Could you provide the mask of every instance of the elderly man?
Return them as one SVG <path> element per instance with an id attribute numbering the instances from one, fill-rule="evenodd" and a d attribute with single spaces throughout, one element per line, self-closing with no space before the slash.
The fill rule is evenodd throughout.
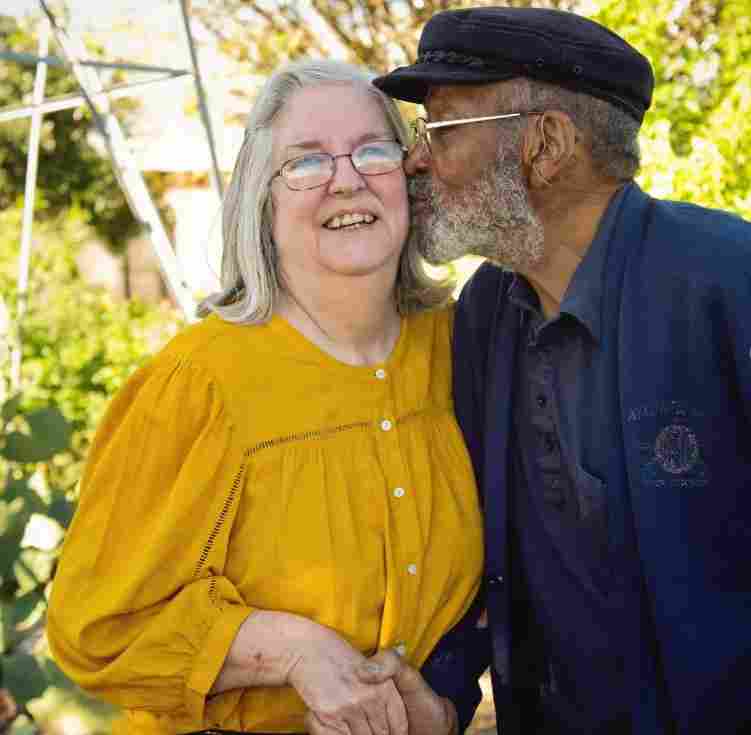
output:
<path id="1" fill-rule="evenodd" d="M 424 104 L 428 119 L 420 123 L 421 143 L 406 164 L 417 180 L 415 208 L 424 254 L 441 263 L 472 252 L 488 259 L 464 289 L 455 326 L 455 403 L 483 495 L 486 524 L 486 596 L 495 700 L 501 733 L 702 734 L 751 732 L 751 224 L 727 213 L 650 198 L 632 181 L 639 165 L 638 131 L 653 94 L 653 74 L 648 60 L 607 28 L 571 13 L 531 8 L 484 8 L 439 12 L 423 29 L 417 62 L 375 80 L 376 85 L 394 97 Z M 482 664 L 467 626 L 434 654 L 435 688 L 453 699 L 464 724 L 477 695 L 466 683 Z M 414 672 L 401 671 L 411 697 L 431 704 L 448 731 L 450 718 Z"/>

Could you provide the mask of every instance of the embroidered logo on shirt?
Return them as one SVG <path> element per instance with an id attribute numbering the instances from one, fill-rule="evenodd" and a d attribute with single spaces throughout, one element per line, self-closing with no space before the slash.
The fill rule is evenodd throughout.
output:
<path id="1" fill-rule="evenodd" d="M 693 431 L 685 425 L 671 424 L 663 429 L 658 436 L 655 443 L 655 459 L 666 472 L 673 474 L 683 474 L 690 471 L 697 463 L 699 459 L 699 451 L 697 438 Z"/>
<path id="2" fill-rule="evenodd" d="M 646 406 L 633 409 L 628 413 L 628 422 L 638 422 L 640 438 L 639 448 L 641 456 L 640 465 L 642 483 L 649 486 L 678 488 L 701 487 L 708 484 L 708 470 L 703 460 L 699 433 L 696 427 L 701 425 L 705 419 L 703 412 L 681 401 L 669 401 L 653 406 Z"/>

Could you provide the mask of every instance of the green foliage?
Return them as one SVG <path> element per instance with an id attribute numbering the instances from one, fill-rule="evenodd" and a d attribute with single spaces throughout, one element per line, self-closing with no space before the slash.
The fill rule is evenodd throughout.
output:
<path id="1" fill-rule="evenodd" d="M 751 154 L 742 143 L 751 139 L 751 17 L 748 0 L 690 0 L 682 4 L 669 0 L 654 0 L 650 2 L 624 3 L 619 0 L 603 0 L 593 18 L 616 30 L 651 59 L 657 82 L 653 106 L 645 121 L 642 136 L 644 163 L 640 181 L 651 194 L 729 210 L 751 219 Z"/>
<path id="2" fill-rule="evenodd" d="M 24 541 L 33 515 L 49 515 L 50 500 L 56 493 L 34 481 L 33 469 L 38 463 L 51 461 L 55 455 L 68 450 L 72 429 L 59 410 L 53 406 L 25 413 L 19 396 L 14 396 L 3 403 L 0 430 L 0 453 L 3 485 L 0 497 L 0 628 L 2 635 L 0 646 L 0 685 L 13 700 L 18 712 L 26 712 L 28 702 L 41 696 L 51 684 L 33 649 L 46 603 L 44 592 L 52 567 L 51 556 L 46 560 L 34 558 L 33 550 Z"/>
<path id="3" fill-rule="evenodd" d="M 22 393 L 5 398 L 0 410 L 0 699 L 5 688 L 17 705 L 18 726 L 37 732 L 34 716 L 46 701 L 53 699 L 58 710 L 72 699 L 87 701 L 49 659 L 43 635 L 47 588 L 52 578 L 64 533 L 72 518 L 82 461 L 108 399 L 134 370 L 178 329 L 181 320 L 171 307 L 150 307 L 137 302 L 115 302 L 105 290 L 82 283 L 75 265 L 75 254 L 91 233 L 76 217 L 60 218 L 36 225 L 28 308 L 23 323 Z M 22 211 L 16 208 L 0 213 L 0 293 L 12 307 Z M 0 393 L 7 392 L 7 383 L 3 381 Z"/>
<path id="4" fill-rule="evenodd" d="M 93 125 L 89 111 L 81 108 L 45 114 L 42 127 L 35 213 L 38 218 L 52 220 L 63 212 L 74 211 L 116 250 L 122 249 L 129 238 L 138 232 L 138 226 L 118 185 L 109 160 L 98 153 L 89 143 Z M 0 210 L 13 206 L 23 200 L 28 149 L 29 122 L 29 118 L 0 123 Z M 0 61 L 0 109 L 30 103 L 35 67 Z M 0 48 L 37 55 L 38 49 L 34 38 L 12 18 L 0 15 Z M 59 67 L 49 66 L 45 94 L 47 98 L 77 92 L 76 80 L 70 72 Z"/>

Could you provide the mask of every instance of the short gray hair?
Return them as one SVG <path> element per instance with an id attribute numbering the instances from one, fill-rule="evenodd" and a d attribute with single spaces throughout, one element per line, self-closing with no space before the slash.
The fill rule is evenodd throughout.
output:
<path id="1" fill-rule="evenodd" d="M 330 60 L 306 60 L 289 64 L 273 74 L 259 92 L 249 116 L 244 138 L 223 203 L 222 225 L 223 247 L 220 290 L 203 301 L 198 308 L 199 317 L 214 311 L 227 321 L 249 324 L 264 323 L 270 319 L 283 286 L 278 269 L 278 256 L 272 233 L 273 211 L 270 192 L 272 174 L 273 124 L 294 93 L 304 88 L 331 83 L 359 84 L 378 100 L 386 120 L 399 142 L 406 147 L 409 143 L 409 131 L 394 101 L 371 84 L 374 74 L 352 65 Z M 431 275 L 426 261 L 417 252 L 415 238 L 409 237 L 402 252 L 396 283 L 397 305 L 401 314 L 441 305 L 449 299 L 452 286 L 448 279 Z"/>
<path id="2" fill-rule="evenodd" d="M 639 123 L 631 116 L 608 102 L 584 93 L 529 78 L 513 79 L 513 103 L 520 109 L 543 111 L 553 109 L 562 111 L 569 115 L 576 126 L 589 137 L 590 150 L 595 168 L 603 175 L 614 178 L 619 181 L 630 181 L 636 174 L 640 165 L 640 150 L 638 141 Z"/>

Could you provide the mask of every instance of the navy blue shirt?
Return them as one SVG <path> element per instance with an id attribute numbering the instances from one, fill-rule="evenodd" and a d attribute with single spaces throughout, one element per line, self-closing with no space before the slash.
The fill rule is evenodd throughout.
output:
<path id="1" fill-rule="evenodd" d="M 545 670 L 542 703 L 550 720 L 582 732 L 630 733 L 629 702 L 623 681 L 622 614 L 617 580 L 608 551 L 606 494 L 607 458 L 614 439 L 612 422 L 608 421 L 607 399 L 600 341 L 603 275 L 611 232 L 623 195 L 622 191 L 612 198 L 593 242 L 571 280 L 557 315 L 546 321 L 536 295 L 526 279 L 515 277 L 508 299 L 520 308 L 522 323 L 521 340 L 517 358 L 514 418 L 515 433 L 512 511 L 515 549 L 538 639 L 542 641 L 542 657 Z M 594 672 L 611 694 L 606 704 L 580 683 Z"/>

